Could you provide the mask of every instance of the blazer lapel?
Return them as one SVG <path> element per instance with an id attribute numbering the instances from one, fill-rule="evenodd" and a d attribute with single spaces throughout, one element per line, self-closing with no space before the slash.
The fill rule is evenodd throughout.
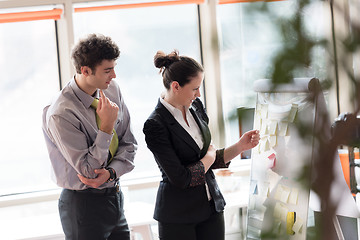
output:
<path id="1" fill-rule="evenodd" d="M 194 118 L 200 128 L 203 138 L 204 144 L 202 149 L 201 150 L 201 158 L 205 155 L 207 151 L 211 141 L 211 134 L 207 124 L 208 123 L 204 121 L 198 109 L 196 109 L 190 108 L 190 111 Z"/>
<path id="2" fill-rule="evenodd" d="M 159 100 L 157 106 L 155 109 L 163 118 L 167 125 L 170 131 L 174 132 L 174 134 L 175 134 L 185 142 L 198 153 L 200 150 L 198 146 L 194 140 L 188 133 L 176 120 L 171 113 L 167 110 L 165 106 L 162 105 L 160 101 Z"/>

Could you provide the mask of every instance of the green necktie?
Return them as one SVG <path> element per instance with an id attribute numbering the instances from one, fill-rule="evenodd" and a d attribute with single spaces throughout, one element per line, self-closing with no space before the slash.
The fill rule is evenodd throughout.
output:
<path id="1" fill-rule="evenodd" d="M 108 160 L 108 164 L 112 161 L 113 157 L 115 154 L 117 150 L 118 146 L 118 137 L 116 132 L 114 128 L 113 131 L 113 136 L 110 144 L 109 149 L 111 155 L 109 156 L 110 158 Z M 98 104 L 98 102 L 99 100 L 95 98 L 91 105 L 96 111 Z M 98 128 L 100 128 L 101 119 L 95 111 L 96 115 L 96 120 Z"/>

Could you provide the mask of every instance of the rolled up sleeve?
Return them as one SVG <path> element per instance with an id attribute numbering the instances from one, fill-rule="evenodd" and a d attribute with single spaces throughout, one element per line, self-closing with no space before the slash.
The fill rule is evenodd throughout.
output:
<path id="1" fill-rule="evenodd" d="M 213 169 L 224 168 L 228 168 L 230 164 L 230 162 L 229 162 L 225 164 L 224 159 L 224 150 L 226 149 L 222 148 L 224 149 L 220 149 L 216 151 L 216 158 L 212 166 L 210 167 Z"/>

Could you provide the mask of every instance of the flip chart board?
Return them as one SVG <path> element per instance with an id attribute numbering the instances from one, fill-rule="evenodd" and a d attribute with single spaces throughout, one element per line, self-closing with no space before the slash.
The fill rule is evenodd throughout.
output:
<path id="1" fill-rule="evenodd" d="M 261 139 L 259 145 L 252 150 L 252 164 L 250 182 L 250 192 L 248 210 L 247 235 L 246 239 L 264 239 L 268 238 L 277 239 L 306 239 L 306 227 L 308 215 L 310 189 L 303 185 L 299 178 L 310 182 L 312 176 L 304 174 L 312 162 L 312 139 L 302 137 L 302 132 L 298 129 L 305 130 L 313 129 L 314 123 L 314 114 L 317 108 L 310 98 L 309 84 L 314 79 L 308 78 L 297 78 L 290 84 L 283 84 L 274 89 L 270 80 L 264 79 L 255 82 L 254 89 L 257 93 L 257 102 L 254 117 L 254 129 L 259 129 Z M 304 125 L 307 129 L 301 129 L 300 123 Z"/>

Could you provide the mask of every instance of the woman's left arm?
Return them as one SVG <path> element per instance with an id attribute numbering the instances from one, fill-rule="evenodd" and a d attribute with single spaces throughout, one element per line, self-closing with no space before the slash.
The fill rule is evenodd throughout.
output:
<path id="1" fill-rule="evenodd" d="M 254 147 L 258 144 L 260 139 L 260 135 L 258 130 L 252 130 L 243 134 L 239 140 L 239 141 L 229 147 L 225 148 L 224 153 L 224 163 L 226 164 L 236 157 L 237 156 L 242 152 L 250 149 Z"/>

